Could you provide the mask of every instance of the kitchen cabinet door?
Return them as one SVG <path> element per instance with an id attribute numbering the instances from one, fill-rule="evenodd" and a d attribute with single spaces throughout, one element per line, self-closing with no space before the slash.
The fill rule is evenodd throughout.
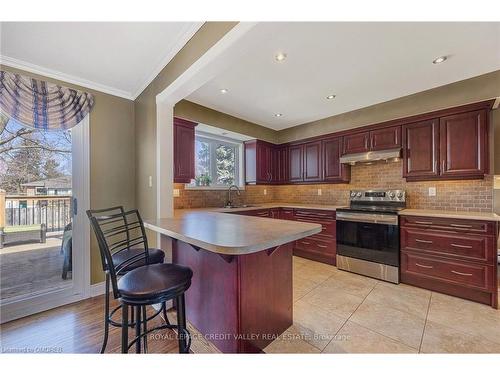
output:
<path id="1" fill-rule="evenodd" d="M 303 145 L 297 145 L 295 146 L 290 146 L 288 154 L 289 160 L 289 182 L 303 182 Z"/>
<path id="2" fill-rule="evenodd" d="M 195 129 L 196 123 L 182 119 L 174 118 L 174 182 L 179 183 L 190 183 L 195 177 Z"/>
<path id="3" fill-rule="evenodd" d="M 375 151 L 393 149 L 401 148 L 402 143 L 401 140 L 401 126 L 396 126 L 392 127 L 384 128 L 370 131 L 370 150 Z"/>
<path id="4" fill-rule="evenodd" d="M 477 111 L 442 117 L 440 120 L 440 144 L 441 176 L 446 177 L 481 177 L 488 172 L 488 152 L 486 110 Z"/>
<path id="5" fill-rule="evenodd" d="M 257 178 L 257 183 L 271 183 L 272 179 L 272 145 L 265 142 L 257 141 L 257 146 L 256 150 L 257 154 L 257 170 L 256 174 Z"/>
<path id="6" fill-rule="evenodd" d="M 272 164 L 271 168 L 272 182 L 274 184 L 281 184 L 287 182 L 288 167 L 287 148 L 284 146 L 279 146 L 273 148 L 271 152 L 272 156 Z"/>
<path id="7" fill-rule="evenodd" d="M 323 164 L 323 177 L 326 182 L 349 182 L 350 176 L 350 166 L 340 163 L 340 158 L 342 150 L 342 138 L 340 137 L 325 140 L 322 142 Z"/>
<path id="8" fill-rule="evenodd" d="M 349 154 L 360 153 L 370 151 L 370 147 L 369 140 L 370 135 L 369 132 L 363 132 L 361 133 L 357 133 L 349 135 L 345 135 L 343 138 L 343 154 Z"/>
<path id="9" fill-rule="evenodd" d="M 321 141 L 317 141 L 304 144 L 303 158 L 304 156 L 304 181 L 311 182 L 318 181 L 322 181 L 322 160 L 321 145 Z"/>
<path id="10" fill-rule="evenodd" d="M 410 180 L 418 180 L 431 179 L 439 177 L 439 124 L 437 119 L 433 119 L 420 122 L 403 125 L 402 129 L 403 135 L 403 176 Z"/>

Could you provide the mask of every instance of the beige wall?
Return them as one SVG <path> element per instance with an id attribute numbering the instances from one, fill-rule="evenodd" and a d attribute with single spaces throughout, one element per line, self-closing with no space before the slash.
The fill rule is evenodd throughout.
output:
<path id="1" fill-rule="evenodd" d="M 136 163 L 136 204 L 144 218 L 156 216 L 156 130 L 156 95 L 161 92 L 237 24 L 237 22 L 207 22 L 200 29 L 139 96 L 135 101 L 135 135 Z M 156 236 L 150 235 L 149 239 L 152 246 L 156 245 Z M 153 187 L 149 187 L 148 182 L 149 175 L 153 180 Z"/>
<path id="2" fill-rule="evenodd" d="M 404 97 L 353 111 L 286 129 L 279 132 L 278 141 L 282 143 L 367 125 L 441 109 L 479 101 L 500 96 L 500 70 L 494 72 Z M 500 115 L 497 111 L 494 116 L 496 124 L 498 124 Z"/>
<path id="3" fill-rule="evenodd" d="M 275 130 L 258 125 L 218 111 L 197 104 L 186 100 L 182 100 L 174 106 L 174 115 L 186 119 L 227 130 L 235 132 L 259 139 L 265 140 L 269 142 L 276 143 L 278 134 Z"/>
<path id="4" fill-rule="evenodd" d="M 91 208 L 99 208 L 117 205 L 123 205 L 127 208 L 135 208 L 135 154 L 134 131 L 134 105 L 133 101 L 121 98 L 38 75 L 5 66 L 0 67 L 4 70 L 19 73 L 92 93 L 95 98 L 95 105 L 90 114 L 90 202 Z M 97 244 L 92 233 L 91 238 L 91 283 L 94 284 L 104 280 Z"/>

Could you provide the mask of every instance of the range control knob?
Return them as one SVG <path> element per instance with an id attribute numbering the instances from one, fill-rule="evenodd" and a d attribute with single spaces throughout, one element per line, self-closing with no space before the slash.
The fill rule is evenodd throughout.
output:
<path id="1" fill-rule="evenodd" d="M 394 199 L 396 195 L 392 190 L 391 192 L 388 193 L 390 194 L 388 194 L 391 199 Z"/>
<path id="2" fill-rule="evenodd" d="M 402 199 L 403 197 L 403 193 L 402 192 L 398 192 L 397 195 L 397 197 L 398 199 Z"/>
<path id="3" fill-rule="evenodd" d="M 363 197 L 362 196 L 362 193 L 361 192 L 357 192 L 356 196 L 359 198 Z"/>
<path id="4" fill-rule="evenodd" d="M 350 194 L 350 196 L 354 198 L 356 196 L 356 192 L 352 191 Z"/>

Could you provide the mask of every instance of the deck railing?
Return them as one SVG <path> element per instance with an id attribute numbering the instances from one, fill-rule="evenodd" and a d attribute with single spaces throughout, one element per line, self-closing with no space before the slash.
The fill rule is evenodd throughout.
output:
<path id="1" fill-rule="evenodd" d="M 72 216 L 72 201 L 71 196 L 56 196 L 52 195 L 40 196 L 27 196 L 18 195 L 14 196 L 5 196 L 5 225 L 10 226 L 40 224 L 45 224 L 47 232 L 62 231 L 67 224 L 71 222 Z"/>

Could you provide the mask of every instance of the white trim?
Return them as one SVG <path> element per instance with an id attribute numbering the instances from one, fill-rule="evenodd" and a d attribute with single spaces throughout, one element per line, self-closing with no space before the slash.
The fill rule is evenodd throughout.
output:
<path id="1" fill-rule="evenodd" d="M 232 64 L 235 60 L 240 58 L 246 51 L 246 47 L 237 48 L 233 51 L 223 58 L 220 57 L 232 47 L 254 27 L 259 23 L 255 22 L 240 22 L 235 26 L 226 34 L 212 47 L 186 70 L 173 82 L 160 93 L 156 97 L 156 103 L 167 102 L 173 105 L 188 96 L 214 77 Z"/>
<path id="2" fill-rule="evenodd" d="M 89 297 L 95 297 L 101 295 L 103 295 L 105 292 L 105 283 L 104 281 L 96 284 L 93 284 L 90 286 L 90 290 Z"/>
<path id="3" fill-rule="evenodd" d="M 23 70 L 35 74 L 43 75 L 44 76 L 80 86 L 91 89 L 108 94 L 131 100 L 133 100 L 131 93 L 91 81 L 44 67 L 4 55 L 0 55 L 0 64 Z"/>
<path id="4" fill-rule="evenodd" d="M 148 86 L 156 77 L 168 64 L 193 36 L 200 29 L 204 22 L 191 22 L 181 31 L 180 36 L 176 37 L 176 41 L 170 50 L 157 67 L 139 87 L 132 96 L 134 101 Z"/>
<path id="5" fill-rule="evenodd" d="M 238 42 L 258 23 L 254 22 L 240 22 L 227 33 L 213 46 L 176 79 L 160 93 L 156 97 L 156 214 L 157 218 L 173 217 L 174 212 L 173 181 L 173 108 L 176 103 L 189 95 L 229 66 L 245 52 L 245 47 L 238 48 Z M 161 246 L 161 235 L 157 232 L 157 246 Z M 171 254 L 167 253 L 165 257 L 170 258 Z"/>

